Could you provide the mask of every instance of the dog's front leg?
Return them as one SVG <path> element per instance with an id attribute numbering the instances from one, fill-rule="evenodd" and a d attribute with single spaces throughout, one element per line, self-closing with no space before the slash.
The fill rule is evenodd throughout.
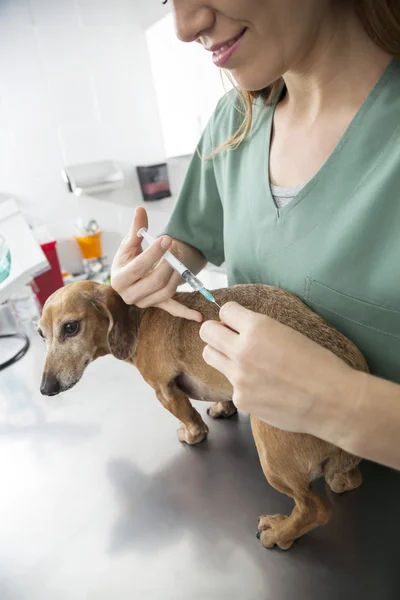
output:
<path id="1" fill-rule="evenodd" d="M 234 415 L 238 412 L 235 406 L 232 401 L 220 401 L 222 402 L 217 402 L 207 409 L 207 414 L 214 419 L 225 419 L 229 418 Z"/>
<path id="2" fill-rule="evenodd" d="M 208 427 L 203 421 L 199 413 L 192 406 L 188 398 L 177 386 L 173 381 L 168 386 L 156 389 L 156 393 L 157 397 L 165 408 L 175 416 L 181 422 L 178 431 L 178 438 L 181 442 L 185 442 L 191 445 L 197 444 L 204 440 L 208 433 Z"/>

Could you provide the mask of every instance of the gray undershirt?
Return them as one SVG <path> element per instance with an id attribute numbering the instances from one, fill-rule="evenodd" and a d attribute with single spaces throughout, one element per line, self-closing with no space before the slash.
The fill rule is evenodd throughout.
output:
<path id="1" fill-rule="evenodd" d="M 272 195 L 275 203 L 278 209 L 282 208 L 290 203 L 295 197 L 301 191 L 305 184 L 303 184 L 296 186 L 276 186 L 270 183 L 271 191 Z"/>

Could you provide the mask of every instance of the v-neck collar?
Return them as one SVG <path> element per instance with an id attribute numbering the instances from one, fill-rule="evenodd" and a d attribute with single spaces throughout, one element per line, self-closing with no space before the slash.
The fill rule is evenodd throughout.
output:
<path id="1" fill-rule="evenodd" d="M 277 94 L 270 112 L 266 128 L 266 147 L 267 147 L 264 176 L 266 196 L 267 200 L 274 209 L 278 221 L 282 219 L 294 209 L 299 203 L 303 201 L 316 186 L 324 175 L 331 167 L 348 142 L 353 132 L 364 118 L 386 84 L 400 64 L 395 57 L 389 63 L 378 81 L 372 89 L 365 100 L 356 113 L 332 152 L 317 172 L 303 187 L 290 203 L 280 208 L 278 208 L 273 198 L 270 182 L 270 153 L 272 138 L 273 125 L 276 108 L 282 97 L 285 87 L 283 83 Z"/>

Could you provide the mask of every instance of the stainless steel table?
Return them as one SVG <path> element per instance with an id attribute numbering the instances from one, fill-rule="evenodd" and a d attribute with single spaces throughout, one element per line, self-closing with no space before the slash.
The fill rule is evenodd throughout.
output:
<path id="1" fill-rule="evenodd" d="M 109 357 L 90 366 L 79 386 L 59 398 L 43 399 L 38 390 L 45 348 L 37 338 L 25 358 L 0 374 L 0 600 L 108 600 L 157 599 L 336 600 L 398 600 L 400 596 L 400 565 L 398 545 L 400 534 L 400 474 L 366 462 L 363 466 L 365 484 L 352 494 L 332 498 L 335 510 L 332 522 L 299 540 L 288 552 L 262 549 L 255 535 L 258 515 L 291 510 L 291 501 L 269 487 L 261 472 L 246 415 L 224 422 L 211 422 L 209 441 L 195 448 L 180 445 L 175 434 L 177 423 L 157 402 L 151 389 L 142 381 L 136 370 Z M 198 405 L 203 415 L 207 406 Z M 316 487 L 324 491 L 322 480 Z"/>

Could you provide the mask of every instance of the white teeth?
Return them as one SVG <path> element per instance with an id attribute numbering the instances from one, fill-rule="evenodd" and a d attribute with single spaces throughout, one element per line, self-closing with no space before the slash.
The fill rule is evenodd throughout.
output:
<path id="1" fill-rule="evenodd" d="M 221 54 L 229 48 L 234 44 L 236 40 L 233 40 L 227 43 L 227 44 L 223 46 L 218 50 L 213 53 L 217 56 Z"/>

